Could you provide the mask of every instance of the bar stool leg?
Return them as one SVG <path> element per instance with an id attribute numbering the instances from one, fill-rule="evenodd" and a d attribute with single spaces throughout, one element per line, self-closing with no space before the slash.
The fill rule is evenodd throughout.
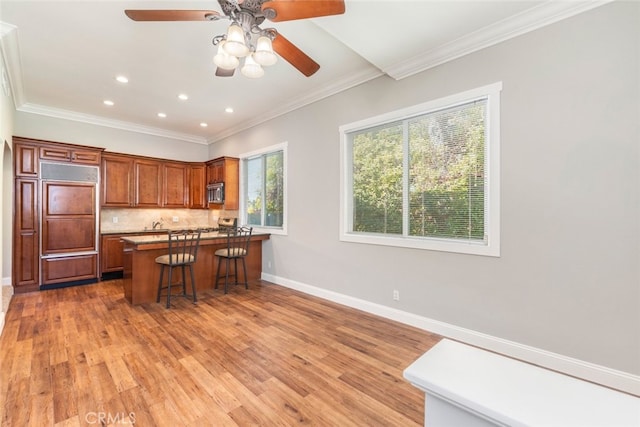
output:
<path id="1" fill-rule="evenodd" d="M 219 271 L 220 273 L 221 262 L 222 264 L 221 260 L 218 259 L 218 265 L 216 273 L 215 288 L 216 289 L 218 289 L 218 283 L 220 276 Z"/>
<path id="2" fill-rule="evenodd" d="M 171 289 L 172 279 L 172 274 L 173 268 L 170 266 L 169 265 L 168 278 L 167 295 L 167 299 L 166 308 L 170 308 Z"/>
<path id="3" fill-rule="evenodd" d="M 246 267 L 245 259 L 244 257 L 241 259 L 243 268 L 244 275 L 244 279 L 245 289 L 248 289 L 248 281 Z"/>
<path id="4" fill-rule="evenodd" d="M 163 277 L 164 273 L 164 264 L 161 264 L 161 269 L 160 274 L 158 287 L 157 298 L 156 302 L 159 303 L 160 301 L 162 286 Z"/>
<path id="5" fill-rule="evenodd" d="M 193 298 L 193 303 L 195 304 L 197 301 L 196 293 L 196 289 L 194 277 L 193 265 L 190 264 L 189 266 L 190 272 L 191 282 Z"/>
<path id="6" fill-rule="evenodd" d="M 224 293 L 227 294 L 228 292 L 228 282 L 229 278 L 230 262 L 230 258 L 226 258 L 226 267 L 225 286 Z"/>
<path id="7" fill-rule="evenodd" d="M 182 286 L 183 290 L 182 295 L 186 297 L 186 281 L 185 266 L 183 265 L 181 266 L 182 278 Z"/>

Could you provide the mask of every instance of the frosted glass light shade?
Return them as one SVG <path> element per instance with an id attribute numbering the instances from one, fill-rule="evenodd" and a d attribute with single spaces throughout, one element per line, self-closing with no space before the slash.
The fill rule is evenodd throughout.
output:
<path id="1" fill-rule="evenodd" d="M 272 43 L 270 37 L 262 36 L 257 39 L 256 45 L 256 49 L 253 56 L 255 61 L 259 64 L 263 66 L 271 66 L 277 62 L 277 57 L 273 51 L 272 47 Z"/>
<path id="2" fill-rule="evenodd" d="M 237 57 L 230 55 L 225 51 L 224 46 L 227 42 L 223 40 L 219 44 L 217 53 L 213 59 L 214 64 L 221 68 L 226 69 L 235 69 L 239 65 L 239 61 Z"/>
<path id="3" fill-rule="evenodd" d="M 245 45 L 245 39 L 243 29 L 235 23 L 229 26 L 226 38 L 226 42 L 224 46 L 225 51 L 230 55 L 238 57 L 242 57 L 246 56 L 249 52 L 249 48 Z"/>
<path id="4" fill-rule="evenodd" d="M 258 78 L 263 76 L 264 72 L 263 68 L 257 63 L 253 60 L 253 55 L 250 55 L 245 58 L 244 64 L 241 70 L 242 74 L 249 78 Z"/>

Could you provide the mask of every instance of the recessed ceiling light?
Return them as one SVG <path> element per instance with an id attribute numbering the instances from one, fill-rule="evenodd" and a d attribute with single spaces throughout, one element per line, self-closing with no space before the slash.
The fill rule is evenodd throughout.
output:
<path id="1" fill-rule="evenodd" d="M 164 113 L 161 112 L 156 115 L 161 118 L 165 118 L 168 116 Z"/>
<path id="2" fill-rule="evenodd" d="M 227 107 L 226 109 L 225 107 L 225 112 L 229 113 L 233 113 L 234 111 L 232 107 Z"/>
<path id="3" fill-rule="evenodd" d="M 185 94 L 179 94 L 178 97 L 180 100 L 187 100 L 188 98 L 189 97 Z"/>
<path id="4" fill-rule="evenodd" d="M 203 127 L 207 127 L 208 125 L 208 124 L 203 122 L 199 124 L 201 125 L 199 126 Z"/>
<path id="5" fill-rule="evenodd" d="M 114 104 L 114 102 L 110 100 L 105 100 L 104 99 L 103 104 L 109 106 L 113 106 Z"/>
<path id="6" fill-rule="evenodd" d="M 116 77 L 116 80 L 121 83 L 128 83 L 128 81 L 129 81 L 127 77 L 122 75 L 120 75 Z"/>

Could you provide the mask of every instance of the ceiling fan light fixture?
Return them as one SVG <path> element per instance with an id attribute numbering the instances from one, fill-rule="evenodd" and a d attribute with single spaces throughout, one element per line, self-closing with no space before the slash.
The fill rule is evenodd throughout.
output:
<path id="1" fill-rule="evenodd" d="M 263 66 L 269 66 L 274 65 L 277 61 L 277 57 L 273 50 L 272 45 L 271 39 L 267 36 L 260 36 L 257 40 L 256 45 L 256 49 L 253 55 L 255 62 Z"/>
<path id="2" fill-rule="evenodd" d="M 226 41 L 222 40 L 219 44 L 217 53 L 213 59 L 214 64 L 221 68 L 226 69 L 235 69 L 239 65 L 239 61 L 237 57 L 232 55 L 228 54 L 225 48 Z"/>
<path id="3" fill-rule="evenodd" d="M 226 43 L 224 45 L 224 49 L 228 55 L 232 55 L 236 57 L 243 57 L 249 55 L 249 49 L 245 42 L 245 38 L 243 29 L 238 24 L 234 22 L 229 27 L 227 31 L 226 39 Z"/>
<path id="4" fill-rule="evenodd" d="M 253 54 L 246 56 L 243 67 L 242 66 L 241 73 L 248 78 L 261 78 L 264 74 L 264 70 L 261 65 L 254 61 Z"/>

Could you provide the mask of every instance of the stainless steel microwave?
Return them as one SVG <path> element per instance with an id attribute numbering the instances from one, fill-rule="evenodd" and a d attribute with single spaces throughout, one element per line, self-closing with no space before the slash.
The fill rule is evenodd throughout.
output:
<path id="1" fill-rule="evenodd" d="M 220 203 L 220 204 L 224 203 L 224 183 L 214 183 L 207 185 L 207 197 L 208 203 Z"/>

